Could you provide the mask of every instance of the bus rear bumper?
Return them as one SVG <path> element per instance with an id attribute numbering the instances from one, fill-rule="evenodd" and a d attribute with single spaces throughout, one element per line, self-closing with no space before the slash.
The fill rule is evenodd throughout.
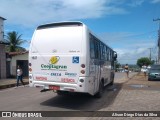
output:
<path id="1" fill-rule="evenodd" d="M 84 93 L 88 93 L 92 95 L 93 95 L 93 93 L 89 91 L 88 87 L 85 86 L 86 84 L 87 83 L 83 84 L 78 83 L 74 84 L 68 83 L 52 82 L 40 81 L 31 81 L 33 82 L 28 85 L 31 87 L 41 88 L 43 90 L 47 90 L 62 91 L 77 92 Z"/>

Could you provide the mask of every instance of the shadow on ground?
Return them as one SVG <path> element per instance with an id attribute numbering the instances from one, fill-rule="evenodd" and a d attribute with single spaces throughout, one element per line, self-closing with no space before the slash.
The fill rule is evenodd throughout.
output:
<path id="1" fill-rule="evenodd" d="M 41 103 L 41 105 L 46 106 L 56 107 L 63 108 L 71 110 L 89 111 L 95 111 L 99 110 L 103 108 L 105 108 L 113 103 L 117 95 L 121 89 L 122 87 L 122 83 L 116 83 L 112 86 L 107 86 L 104 91 L 102 98 L 95 98 L 89 95 L 83 94 L 76 94 L 64 96 L 58 96 L 58 95 Z"/>

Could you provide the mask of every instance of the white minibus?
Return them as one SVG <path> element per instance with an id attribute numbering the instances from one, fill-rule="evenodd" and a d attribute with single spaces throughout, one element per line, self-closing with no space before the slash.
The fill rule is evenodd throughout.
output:
<path id="1" fill-rule="evenodd" d="M 117 55 L 115 51 L 114 51 L 91 32 L 86 25 L 81 22 L 60 22 L 58 23 L 54 23 L 42 25 L 38 26 L 33 35 L 30 46 L 29 51 L 29 83 L 30 87 L 38 87 L 42 88 L 42 92 L 50 90 L 56 91 L 58 95 L 68 92 L 74 92 L 87 93 L 97 97 L 101 97 L 105 86 L 109 84 L 113 84 L 114 78 L 114 65 Z"/>

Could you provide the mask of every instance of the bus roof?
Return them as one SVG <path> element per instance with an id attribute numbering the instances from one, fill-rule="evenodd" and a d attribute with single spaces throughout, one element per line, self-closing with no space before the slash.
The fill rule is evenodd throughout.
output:
<path id="1" fill-rule="evenodd" d="M 50 23 L 38 26 L 37 29 L 42 29 L 54 27 L 67 26 L 82 26 L 85 25 L 81 22 L 77 21 L 73 22 L 75 21 L 69 22 L 70 21 L 66 21 L 64 22 Z"/>
<path id="2" fill-rule="evenodd" d="M 37 28 L 37 31 L 39 29 L 43 29 L 57 27 L 58 27 L 62 26 L 60 27 L 65 26 L 87 26 L 85 24 L 79 21 L 63 21 L 61 22 L 49 23 L 41 25 L 40 24 Z M 101 40 L 100 40 L 98 36 L 94 34 L 91 30 L 89 30 L 88 26 L 87 28 L 91 34 L 92 34 L 104 44 L 108 46 L 107 47 L 111 49 L 112 51 L 113 49 L 106 44 Z"/>

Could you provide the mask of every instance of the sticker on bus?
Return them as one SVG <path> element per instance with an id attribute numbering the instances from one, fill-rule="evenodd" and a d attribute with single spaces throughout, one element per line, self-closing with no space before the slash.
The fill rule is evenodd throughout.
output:
<path id="1" fill-rule="evenodd" d="M 72 61 L 72 63 L 74 63 L 78 64 L 79 62 L 79 57 L 77 56 L 73 56 Z"/>

